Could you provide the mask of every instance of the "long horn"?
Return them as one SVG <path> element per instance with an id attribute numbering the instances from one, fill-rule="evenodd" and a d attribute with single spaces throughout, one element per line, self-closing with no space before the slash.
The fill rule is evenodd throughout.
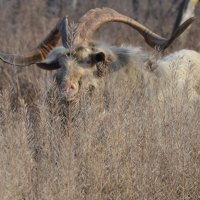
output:
<path id="1" fill-rule="evenodd" d="M 175 23 L 173 29 L 172 33 L 174 33 L 178 27 L 180 25 L 183 18 L 184 13 L 187 7 L 190 0 L 183 0 L 180 4 L 179 9 L 178 7 L 179 12 L 178 10 L 178 15 L 177 15 Z"/>
<path id="2" fill-rule="evenodd" d="M 80 18 L 77 30 L 75 41 L 75 43 L 80 44 L 78 43 L 86 42 L 90 40 L 97 29 L 99 28 L 104 24 L 110 22 L 119 22 L 124 23 L 130 26 L 138 31 L 144 38 L 147 43 L 148 44 L 153 48 L 155 48 L 159 50 L 163 50 L 169 46 L 194 20 L 194 18 L 189 19 L 177 29 L 177 30 L 169 39 L 165 38 L 164 38 L 153 32 L 149 29 L 133 19 L 119 13 L 112 9 L 108 8 L 101 8 L 103 9 L 96 8 L 98 9 L 93 9 L 87 12 L 84 16 Z"/>
<path id="3" fill-rule="evenodd" d="M 33 64 L 38 63 L 46 59 L 49 52 L 57 45 L 60 38 L 61 36 L 62 38 L 62 42 L 66 44 L 67 42 L 67 38 L 65 30 L 67 29 L 62 28 L 67 25 L 68 25 L 66 16 L 63 19 L 59 21 L 53 29 L 47 36 L 35 49 L 30 52 L 26 53 L 23 55 L 17 55 L 4 53 L 0 52 L 0 59 L 7 63 L 14 65 L 23 66 L 25 66 Z"/>

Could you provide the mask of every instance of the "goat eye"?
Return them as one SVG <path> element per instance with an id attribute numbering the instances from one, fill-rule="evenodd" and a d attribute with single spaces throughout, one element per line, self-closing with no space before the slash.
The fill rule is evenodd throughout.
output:
<path id="1" fill-rule="evenodd" d="M 82 83 L 81 78 L 78 82 L 78 84 L 80 87 Z"/>
<path id="2" fill-rule="evenodd" d="M 70 55 L 69 51 L 67 54 L 68 58 Z"/>

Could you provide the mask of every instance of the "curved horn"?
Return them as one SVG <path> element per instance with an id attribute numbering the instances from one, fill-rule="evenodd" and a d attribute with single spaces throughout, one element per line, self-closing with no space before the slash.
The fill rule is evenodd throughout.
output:
<path id="1" fill-rule="evenodd" d="M 183 15 L 188 5 L 189 1 L 190 0 L 183 0 L 180 4 L 180 5 L 178 9 L 179 10 L 177 15 L 175 23 L 173 29 L 172 33 L 175 32 L 179 25 L 180 25 L 183 18 Z"/>
<path id="2" fill-rule="evenodd" d="M 176 32 L 168 39 L 164 38 L 153 32 L 149 29 L 133 19 L 119 13 L 112 9 L 108 8 L 104 8 L 100 9 L 99 8 L 97 9 L 93 9 L 87 12 L 84 16 L 80 18 L 79 23 L 75 40 L 75 43 L 80 43 L 89 41 L 92 37 L 96 30 L 102 26 L 104 24 L 110 22 L 119 22 L 124 23 L 130 26 L 135 29 L 143 36 L 145 40 L 152 48 L 156 48 L 160 50 L 164 50 L 166 48 L 194 21 L 194 18 L 191 18 L 188 20 L 178 28 Z"/>
<path id="3" fill-rule="evenodd" d="M 0 59 L 7 63 L 14 65 L 23 66 L 25 66 L 37 63 L 42 61 L 47 58 L 48 53 L 56 46 L 60 38 L 61 37 L 62 37 L 62 41 L 65 45 L 67 42 L 66 28 L 63 28 L 68 25 L 67 21 L 68 22 L 66 17 L 63 18 L 63 19 L 58 22 L 54 28 L 40 44 L 33 50 L 23 55 L 20 55 L 8 54 L 0 52 Z"/>

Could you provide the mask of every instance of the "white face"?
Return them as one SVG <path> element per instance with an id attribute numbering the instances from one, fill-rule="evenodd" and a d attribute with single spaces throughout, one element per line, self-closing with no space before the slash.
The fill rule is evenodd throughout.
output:
<path id="1" fill-rule="evenodd" d="M 55 49 L 48 55 L 48 59 L 45 63 L 47 69 L 54 69 L 58 68 L 56 75 L 57 84 L 61 93 L 61 96 L 65 97 L 69 101 L 74 100 L 78 95 L 80 91 L 80 88 L 88 91 L 92 88 L 95 88 L 96 82 L 97 79 L 105 75 L 106 75 L 107 63 L 105 54 L 99 49 L 95 48 L 94 45 L 88 45 L 86 46 L 79 46 L 70 51 L 62 47 Z"/>
<path id="2" fill-rule="evenodd" d="M 61 95 L 67 99 L 67 101 L 72 101 L 77 97 L 79 93 L 81 88 L 87 91 L 90 91 L 91 89 L 96 87 L 96 82 L 99 77 L 98 74 L 98 69 L 96 65 L 92 63 L 90 59 L 86 58 L 78 60 L 74 58 L 61 58 L 60 61 L 61 68 L 57 71 L 56 77 L 59 88 L 61 92 Z"/>

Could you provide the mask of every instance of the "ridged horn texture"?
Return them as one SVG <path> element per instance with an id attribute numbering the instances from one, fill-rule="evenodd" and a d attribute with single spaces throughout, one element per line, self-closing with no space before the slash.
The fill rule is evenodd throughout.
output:
<path id="1" fill-rule="evenodd" d="M 147 43 L 150 47 L 155 48 L 159 50 L 163 50 L 169 46 L 194 20 L 194 18 L 189 19 L 177 29 L 177 30 L 169 39 L 165 38 L 164 38 L 153 32 L 149 29 L 133 19 L 119 13 L 112 9 L 108 8 L 101 8 L 103 9 L 96 8 L 98 9 L 93 9 L 87 12 L 84 16 L 80 18 L 77 30 L 77 32 L 75 40 L 74 40 L 76 44 L 78 44 L 89 41 L 92 37 L 96 30 L 102 26 L 104 24 L 110 22 L 118 22 L 126 24 L 137 30 L 144 38 Z"/>
<path id="2" fill-rule="evenodd" d="M 42 61 L 46 59 L 48 54 L 57 44 L 61 36 L 62 37 L 63 43 L 67 43 L 67 36 L 65 30 L 66 32 L 66 27 L 65 29 L 62 27 L 69 23 L 67 23 L 67 19 L 65 16 L 63 19 L 58 22 L 54 28 L 40 44 L 32 51 L 24 54 L 25 55 L 20 55 L 8 54 L 0 52 L 0 59 L 7 63 L 14 65 L 21 66 L 25 66 L 37 63 Z M 63 38 L 62 35 L 64 36 Z"/>
<path id="3" fill-rule="evenodd" d="M 64 17 L 61 22 L 59 26 L 59 30 L 61 37 L 63 46 L 66 48 L 68 48 L 68 21 L 67 17 Z"/>

